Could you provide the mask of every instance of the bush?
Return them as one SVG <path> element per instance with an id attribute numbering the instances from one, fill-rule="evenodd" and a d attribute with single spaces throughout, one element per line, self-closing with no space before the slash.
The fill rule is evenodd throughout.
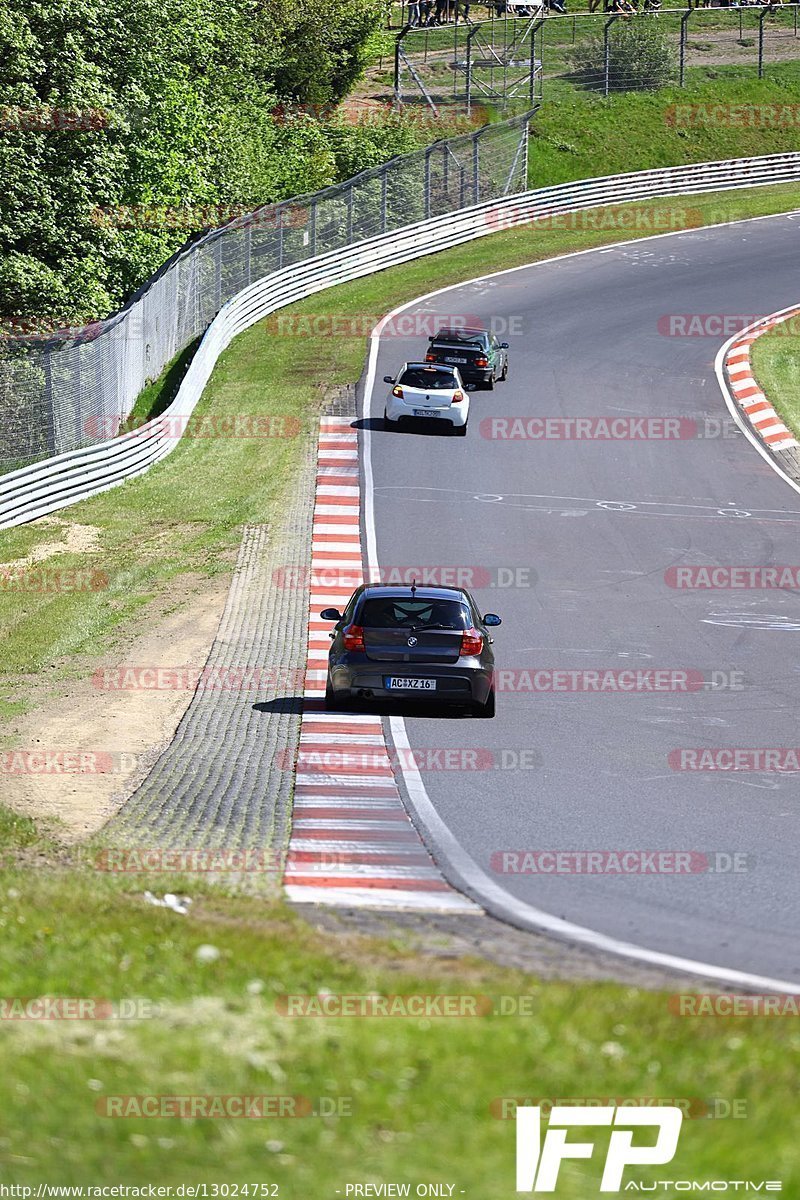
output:
<path id="1" fill-rule="evenodd" d="M 674 79 L 676 68 L 676 54 L 668 38 L 651 17 L 620 17 L 609 29 L 609 88 L 615 90 L 654 90 L 668 85 Z M 603 38 L 594 38 L 576 46 L 569 54 L 574 65 L 589 78 L 585 81 L 592 86 L 602 86 L 605 76 L 605 51 Z"/>

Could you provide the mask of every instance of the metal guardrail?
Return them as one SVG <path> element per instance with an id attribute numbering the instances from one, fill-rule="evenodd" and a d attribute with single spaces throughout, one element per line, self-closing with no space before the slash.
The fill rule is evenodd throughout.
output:
<path id="1" fill-rule="evenodd" d="M 293 264 L 297 265 L 436 216 L 445 217 L 455 211 L 527 188 L 526 155 L 532 109 L 511 120 L 492 123 L 396 157 L 331 187 L 242 214 L 188 243 L 143 284 L 119 312 L 80 329 L 23 329 L 0 341 L 0 471 L 20 468 L 48 455 L 66 454 L 119 434 L 143 388 L 192 343 L 199 340 L 225 303 L 256 281 Z M 122 206 L 95 212 L 101 221 L 132 228 L 167 228 L 181 210 Z M 189 208 L 184 215 L 204 224 L 203 212 Z"/>
<path id="2" fill-rule="evenodd" d="M 697 194 L 800 180 L 800 151 L 795 153 L 699 164 L 590 179 L 524 192 L 470 206 L 445 217 L 439 215 L 395 231 L 285 267 L 248 286 L 226 303 L 209 326 L 173 401 L 160 417 L 125 435 L 0 476 L 0 530 L 25 523 L 135 478 L 174 450 L 219 357 L 235 336 L 277 309 L 332 286 L 508 228 L 543 218 L 608 204 L 618 204 L 650 198 Z"/>

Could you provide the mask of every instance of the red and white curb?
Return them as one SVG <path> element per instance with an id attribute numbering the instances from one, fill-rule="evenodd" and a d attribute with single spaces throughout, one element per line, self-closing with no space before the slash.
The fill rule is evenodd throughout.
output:
<path id="1" fill-rule="evenodd" d="M 753 375 L 750 358 L 750 347 L 758 338 L 778 325 L 796 315 L 800 310 L 796 308 L 782 314 L 769 317 L 757 326 L 746 331 L 732 342 L 725 356 L 725 366 L 732 394 L 756 434 L 769 449 L 780 450 L 799 446 L 796 438 L 782 421 L 758 385 Z"/>
<path id="2" fill-rule="evenodd" d="M 360 530 L 360 496 L 357 434 L 348 418 L 327 416 L 321 419 L 312 543 L 308 655 L 294 794 L 293 822 L 284 877 L 285 894 L 291 901 L 333 905 L 480 913 L 480 908 L 449 886 L 433 861 L 405 809 L 395 779 L 379 716 L 366 713 L 327 712 L 324 699 L 331 625 L 318 617 L 325 607 L 343 609 L 355 587 L 363 582 Z M 325 575 L 340 580 L 339 586 L 325 586 Z"/>

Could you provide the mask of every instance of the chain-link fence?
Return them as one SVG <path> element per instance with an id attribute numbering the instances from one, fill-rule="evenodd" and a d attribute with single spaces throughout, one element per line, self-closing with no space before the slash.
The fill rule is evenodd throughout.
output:
<path id="1" fill-rule="evenodd" d="M 0 471 L 6 471 L 39 458 L 89 445 L 115 435 L 146 383 L 158 377 L 166 365 L 203 332 L 220 308 L 247 285 L 277 270 L 330 251 L 483 201 L 523 191 L 526 187 L 528 125 L 531 113 L 435 144 L 423 150 L 395 158 L 344 183 L 247 214 L 208 234 L 173 257 L 119 314 L 50 342 L 28 337 L 7 340 L 0 356 Z"/>
<path id="2" fill-rule="evenodd" d="M 457 106 L 471 112 L 482 103 L 508 110 L 562 94 L 564 88 L 604 93 L 669 83 L 689 88 L 696 77 L 701 82 L 709 69 L 742 68 L 761 78 L 780 65 L 782 75 L 800 76 L 799 3 L 745 4 L 726 7 L 660 8 L 660 0 L 614 0 L 614 4 L 630 7 L 631 12 L 597 11 L 560 15 L 535 4 L 521 9 L 498 3 L 499 12 L 479 21 L 459 19 L 447 25 L 410 29 L 399 35 L 395 74 L 395 101 L 407 105 L 424 105 L 434 111 Z"/>

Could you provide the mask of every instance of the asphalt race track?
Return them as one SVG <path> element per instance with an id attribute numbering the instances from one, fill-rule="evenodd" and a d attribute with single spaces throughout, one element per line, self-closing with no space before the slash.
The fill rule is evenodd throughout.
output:
<path id="1" fill-rule="evenodd" d="M 502 614 L 494 645 L 499 669 L 621 670 L 625 668 L 721 672 L 722 686 L 691 691 L 625 694 L 500 690 L 495 720 L 413 711 L 404 719 L 411 748 L 483 748 L 499 763 L 501 751 L 535 750 L 535 766 L 457 770 L 421 767 L 423 781 L 437 813 L 476 863 L 512 895 L 553 915 L 626 942 L 720 966 L 800 982 L 800 805 L 797 773 L 674 770 L 668 756 L 680 748 L 797 747 L 800 686 L 800 595 L 790 590 L 678 590 L 664 580 L 670 566 L 800 564 L 800 497 L 731 425 L 712 365 L 723 337 L 666 336 L 668 314 L 768 314 L 800 300 L 800 219 L 780 216 L 653 239 L 540 264 L 449 290 L 403 311 L 496 319 L 511 345 L 509 381 L 474 393 L 467 439 L 381 429 L 386 374 L 425 352 L 426 336 L 383 336 L 361 442 L 372 466 L 377 557 L 381 566 L 476 566 L 502 582 L 497 568 L 531 568 L 531 585 L 474 589 L 481 608 Z M 518 874 L 497 872 L 493 852 L 526 850 L 666 850 L 742 856 L 737 871 L 696 870 L 686 874 Z M 482 435 L 481 419 L 491 417 L 681 417 L 694 419 L 704 436 L 651 440 L 503 440 Z"/>

